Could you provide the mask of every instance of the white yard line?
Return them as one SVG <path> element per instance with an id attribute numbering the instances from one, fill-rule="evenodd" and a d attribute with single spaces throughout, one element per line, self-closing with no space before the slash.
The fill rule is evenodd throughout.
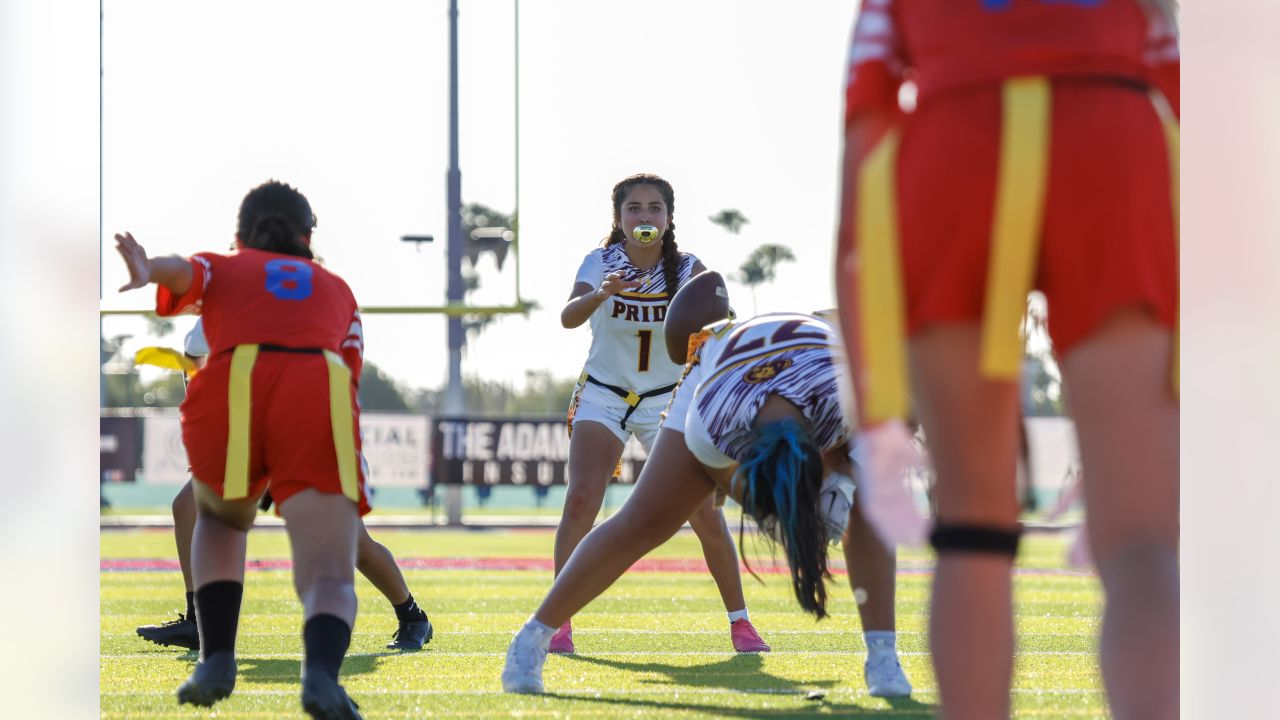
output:
<path id="1" fill-rule="evenodd" d="M 713 635 L 717 637 L 726 634 L 726 630 L 669 630 L 647 629 L 621 629 L 595 630 L 574 628 L 575 637 L 599 638 L 608 635 Z M 862 631 L 855 628 L 850 630 L 779 630 L 769 629 L 766 635 L 830 635 L 842 635 L 842 637 L 856 637 Z M 464 628 L 449 630 L 448 634 L 457 637 L 498 637 L 509 638 L 516 630 L 470 630 Z M 291 638 L 298 637 L 298 632 L 280 633 L 247 633 L 241 632 L 236 635 L 242 638 Z M 1019 634 L 1020 638 L 1035 637 L 1058 638 L 1063 637 L 1079 637 L 1080 633 L 1076 632 L 1048 633 L 1024 632 Z M 137 633 L 102 633 L 101 638 L 138 638 Z M 925 630 L 898 630 L 899 637 L 906 635 L 923 637 L 928 634 Z M 354 637 L 383 637 L 384 633 L 355 633 Z"/>
<path id="2" fill-rule="evenodd" d="M 708 650 L 704 651 L 609 651 L 578 653 L 580 657 L 712 657 L 737 656 L 729 651 Z M 349 653 L 346 657 L 418 658 L 431 657 L 491 657 L 497 659 L 505 657 L 505 651 L 482 652 L 478 651 L 436 651 L 428 649 L 421 652 L 405 653 L 394 651 L 367 653 Z M 774 650 L 766 654 L 770 656 L 851 656 L 857 651 L 849 650 L 819 651 L 794 650 Z M 99 660 L 142 659 L 174 659 L 175 655 L 158 651 L 149 653 L 101 654 Z M 1056 651 L 1034 650 L 1016 652 L 1017 656 L 1096 656 L 1096 651 Z M 303 653 L 254 653 L 237 656 L 240 661 L 251 661 L 255 659 L 302 659 Z M 898 656 L 929 656 L 929 651 L 899 651 Z"/>
<path id="3" fill-rule="evenodd" d="M 733 694 L 790 695 L 801 696 L 816 688 L 804 687 L 778 688 L 691 688 L 686 686 L 674 687 L 669 688 L 597 689 L 584 689 L 578 688 L 560 691 L 553 690 L 550 694 L 557 699 L 594 699 L 609 696 L 657 695 L 670 696 L 677 692 L 680 696 L 704 694 L 713 695 Z M 498 696 L 506 694 L 500 690 L 402 689 L 371 688 L 354 691 L 355 697 L 368 695 L 391 696 Z M 1104 691 L 1100 688 L 1024 688 L 1011 689 L 1014 695 L 1099 695 Z M 297 689 L 237 689 L 235 696 L 297 696 Z M 111 691 L 99 693 L 103 697 L 144 696 L 172 696 L 172 690 L 154 691 Z M 861 697 L 867 694 L 865 690 L 847 689 L 826 689 L 826 700 L 834 697 Z M 914 687 L 911 696 L 936 694 L 937 689 L 929 687 Z"/>

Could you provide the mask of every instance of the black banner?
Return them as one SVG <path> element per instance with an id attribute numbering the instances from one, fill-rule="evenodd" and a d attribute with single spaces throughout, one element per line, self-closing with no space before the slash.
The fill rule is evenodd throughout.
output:
<path id="1" fill-rule="evenodd" d="M 139 417 L 100 417 L 100 462 L 101 482 L 134 482 L 138 471 L 142 465 L 143 435 L 142 431 L 143 419 Z"/>
<path id="2" fill-rule="evenodd" d="M 548 485 L 565 484 L 569 442 L 566 424 L 562 418 L 437 418 L 432 426 L 432 482 L 442 484 L 489 485 Z M 642 448 L 633 438 L 624 450 L 617 482 L 630 483 L 637 478 L 645 456 Z"/>

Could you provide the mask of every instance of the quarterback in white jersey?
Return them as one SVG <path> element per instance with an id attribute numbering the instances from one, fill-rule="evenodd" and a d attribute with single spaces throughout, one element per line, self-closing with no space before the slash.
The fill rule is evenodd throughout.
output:
<path id="1" fill-rule="evenodd" d="M 864 673 L 870 695 L 889 697 L 909 696 L 911 689 L 897 656 L 894 623 L 894 556 L 878 540 L 851 499 L 853 467 L 848 454 L 849 425 L 841 405 L 840 342 L 832 325 L 816 316 L 777 312 L 740 322 L 724 321 L 705 328 L 690 342 L 691 354 L 653 449 L 627 502 L 619 512 L 586 535 L 537 611 L 511 641 L 501 682 L 507 692 L 543 692 L 541 670 L 555 627 L 608 588 L 634 562 L 667 540 L 698 505 L 716 490 L 730 493 L 768 536 L 776 539 L 786 554 L 792 587 L 802 607 L 819 618 L 826 616 L 827 542 L 841 539 L 868 649 Z"/>
<path id="2" fill-rule="evenodd" d="M 670 360 L 665 345 L 664 320 L 671 295 L 692 276 L 706 269 L 694 256 L 677 250 L 673 224 L 674 193 L 669 183 L 656 175 L 642 174 L 623 179 L 612 190 L 613 227 L 601 247 L 588 254 L 579 269 L 570 297 L 560 315 L 564 328 L 576 328 L 589 321 L 593 339 L 586 364 L 571 400 L 567 418 L 570 441 L 567 471 L 568 489 L 554 545 L 555 568 L 557 575 L 594 522 L 627 441 L 633 434 L 647 451 L 651 450 L 661 423 L 661 416 L 683 368 Z M 720 508 L 710 501 L 684 515 L 701 541 L 705 559 L 725 605 L 733 647 L 740 652 L 761 652 L 770 650 L 749 621 L 733 540 Z M 574 653 L 571 625 L 566 617 L 549 648 L 551 652 Z"/>
<path id="3" fill-rule="evenodd" d="M 661 263 L 651 268 L 639 268 L 632 264 L 622 243 L 594 250 L 585 257 L 574 282 L 590 286 L 594 290 L 602 287 L 606 277 L 614 276 L 640 284 L 608 297 L 589 317 L 592 341 L 584 369 L 575 392 L 574 419 L 601 420 L 624 443 L 633 432 L 646 450 L 650 450 L 660 423 L 660 415 L 683 369 L 668 358 L 662 324 L 670 297 Z M 677 275 L 679 285 L 704 268 L 694 255 L 679 252 Z"/>

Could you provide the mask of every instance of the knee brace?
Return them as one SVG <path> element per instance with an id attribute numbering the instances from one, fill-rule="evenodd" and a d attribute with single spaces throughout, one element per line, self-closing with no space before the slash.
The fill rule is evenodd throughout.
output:
<path id="1" fill-rule="evenodd" d="M 930 544 L 937 553 L 956 552 L 965 552 L 1002 555 L 1012 558 L 1016 556 L 1022 530 L 1020 525 L 1012 529 L 970 524 L 941 524 L 936 524 L 930 535 Z"/>

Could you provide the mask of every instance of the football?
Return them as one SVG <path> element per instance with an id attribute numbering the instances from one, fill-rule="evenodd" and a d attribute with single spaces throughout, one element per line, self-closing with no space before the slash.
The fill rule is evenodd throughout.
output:
<path id="1" fill-rule="evenodd" d="M 689 337 L 707 325 L 731 317 L 727 288 L 724 279 L 718 272 L 707 270 L 693 277 L 679 288 L 669 304 L 664 322 L 664 332 L 668 355 L 673 362 L 682 365 L 687 361 Z"/>

